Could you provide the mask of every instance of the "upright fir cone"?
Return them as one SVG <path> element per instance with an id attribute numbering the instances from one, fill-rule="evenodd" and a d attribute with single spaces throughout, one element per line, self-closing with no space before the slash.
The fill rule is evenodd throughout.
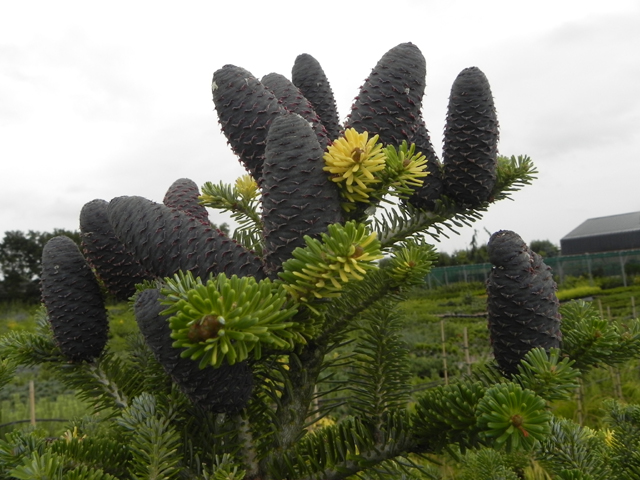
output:
<path id="1" fill-rule="evenodd" d="M 416 152 L 422 152 L 427 159 L 426 171 L 428 175 L 422 178 L 423 182 L 422 186 L 415 189 L 415 193 L 406 201 L 417 208 L 428 210 L 432 210 L 435 206 L 435 202 L 441 197 L 443 191 L 442 166 L 436 154 L 431 142 L 429 134 L 424 121 L 422 117 L 420 117 L 414 129 L 415 131 L 408 141 L 416 145 Z"/>
<path id="2" fill-rule="evenodd" d="M 275 94 L 287 111 L 298 114 L 311 124 L 321 147 L 324 151 L 330 141 L 328 134 L 318 115 L 309 100 L 305 98 L 300 89 L 284 76 L 276 73 L 271 73 L 262 77 L 261 82 Z"/>
<path id="3" fill-rule="evenodd" d="M 339 189 L 324 171 L 323 149 L 319 145 L 315 135 L 308 122 L 297 114 L 290 113 L 277 118 L 272 125 L 267 138 L 262 188 L 263 195 L 262 200 L 265 244 L 264 249 L 264 260 L 270 273 L 275 274 L 283 262 L 289 259 L 295 247 L 305 247 L 304 235 L 318 236 L 327 230 L 328 225 L 342 221 Z"/>
<path id="4" fill-rule="evenodd" d="M 497 172 L 497 148 L 499 137 L 499 127 L 493 98 L 488 80 L 482 71 L 475 66 L 463 70 L 454 81 L 451 91 L 444 134 L 443 158 L 444 172 L 445 193 L 463 206 L 474 208 L 489 200 L 496 182 Z"/>
<path id="5" fill-rule="evenodd" d="M 108 203 L 104 200 L 96 199 L 83 206 L 80 215 L 80 227 L 82 248 L 87 261 L 108 290 L 118 301 L 127 301 L 135 292 L 135 285 L 154 276 L 144 268 L 126 248 L 116 235 L 108 219 L 107 211 Z"/>
<path id="6" fill-rule="evenodd" d="M 417 127 L 425 88 L 426 62 L 418 47 L 411 43 L 403 43 L 390 50 L 381 58 L 361 88 L 344 128 L 353 128 L 359 132 L 367 131 L 371 136 L 378 134 L 382 144 L 400 145 L 404 139 L 408 141 L 414 135 Z"/>
<path id="7" fill-rule="evenodd" d="M 117 236 L 145 268 L 158 277 L 169 277 L 180 271 L 191 271 L 194 276 L 206 280 L 209 276 L 224 273 L 229 277 L 233 275 L 254 277 L 258 280 L 264 278 L 262 262 L 253 253 L 226 236 L 223 232 L 214 229 L 188 214 L 137 196 L 112 198 L 107 209 L 109 220 Z"/>
<path id="8" fill-rule="evenodd" d="M 203 205 L 199 203 L 200 192 L 196 183 L 188 178 L 182 178 L 177 180 L 170 186 L 165 195 L 163 202 L 166 206 L 182 211 L 190 215 L 199 220 L 206 225 L 210 224 L 207 210 Z"/>
<path id="9" fill-rule="evenodd" d="M 246 362 L 230 365 L 226 363 L 216 369 L 209 367 L 201 370 L 197 362 L 187 358 L 181 358 L 181 349 L 172 347 L 171 329 L 166 317 L 160 313 L 166 308 L 160 303 L 161 295 L 158 289 L 148 289 L 137 294 L 134 306 L 135 317 L 141 332 L 156 359 L 162 366 L 165 371 L 194 404 L 215 413 L 235 413 L 245 407 L 253 388 L 253 375 Z"/>
<path id="10" fill-rule="evenodd" d="M 221 127 L 233 151 L 238 155 L 240 160 L 256 182 L 260 182 L 267 133 L 274 118 L 285 111 L 274 94 L 247 70 L 233 65 L 225 65 L 214 73 L 212 84 L 213 99 Z"/>
<path id="11" fill-rule="evenodd" d="M 556 296 L 556 284 L 553 279 L 551 270 L 537 253 L 533 252 L 517 234 L 511 231 L 498 231 L 491 236 L 488 245 L 488 254 L 493 267 L 487 282 L 489 331 L 495 358 L 502 370 L 509 376 L 518 372 L 517 367 L 524 355 L 533 348 L 559 348 L 561 344 L 561 318 L 559 312 L 559 302 Z"/>
<path id="12" fill-rule="evenodd" d="M 339 138 L 342 130 L 339 119 L 334 94 L 325 73 L 320 64 L 315 58 L 308 54 L 301 54 L 296 58 L 292 71 L 292 81 L 295 86 L 299 88 L 302 93 L 309 101 L 320 118 L 327 131 L 331 141 Z"/>
<path id="13" fill-rule="evenodd" d="M 49 240 L 43 248 L 41 281 L 42 301 L 46 309 L 55 340 L 64 356 L 73 362 L 90 361 L 100 356 L 107 342 L 108 320 L 100 287 L 90 267 L 85 260 L 76 244 L 69 237 L 57 236 Z"/>

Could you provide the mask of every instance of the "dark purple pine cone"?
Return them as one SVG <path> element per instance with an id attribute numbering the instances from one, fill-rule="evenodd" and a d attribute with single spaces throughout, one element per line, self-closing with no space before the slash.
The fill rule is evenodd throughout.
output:
<path id="1" fill-rule="evenodd" d="M 166 206 L 182 211 L 192 216 L 207 225 L 210 224 L 208 213 L 205 207 L 199 203 L 200 192 L 196 183 L 188 178 L 182 178 L 177 180 L 170 186 L 165 195 L 163 202 Z"/>
<path id="2" fill-rule="evenodd" d="M 82 248 L 87 261 L 108 290 L 117 300 L 126 301 L 135 293 L 135 285 L 147 279 L 155 277 L 145 269 L 126 248 L 116 235 L 108 219 L 107 213 L 108 201 L 97 199 L 84 205 L 80 214 L 80 227 Z"/>
<path id="3" fill-rule="evenodd" d="M 426 62 L 420 50 L 411 43 L 403 43 L 388 51 L 376 65 L 362 87 L 352 107 L 345 128 L 353 128 L 359 132 L 367 131 L 372 136 L 378 134 L 382 144 L 400 145 L 403 140 L 411 140 L 419 123 L 420 111 L 425 88 Z"/>
<path id="4" fill-rule="evenodd" d="M 497 148 L 499 137 L 499 127 L 492 94 L 488 80 L 482 71 L 476 67 L 463 69 L 454 82 L 451 91 L 444 134 L 443 160 L 445 193 L 461 205 L 474 208 L 491 199 L 491 194 L 496 182 L 497 170 Z"/>
<path id="5" fill-rule="evenodd" d="M 198 363 L 190 359 L 180 357 L 181 349 L 172 347 L 171 329 L 166 317 L 160 314 L 165 308 L 160 302 L 160 292 L 156 289 L 149 289 L 138 293 L 134 306 L 135 317 L 140 330 L 157 361 L 161 364 L 165 371 L 194 404 L 215 413 L 234 413 L 245 407 L 253 388 L 253 375 L 246 362 L 231 365 L 225 364 L 216 369 L 209 367 L 200 370 Z"/>
<path id="6" fill-rule="evenodd" d="M 309 54 L 301 54 L 296 59 L 292 71 L 292 82 L 303 94 L 309 101 L 320 118 L 327 131 L 331 141 L 335 140 L 340 137 L 342 129 L 340 123 L 335 100 L 333 92 L 329 82 L 322 68 L 317 60 Z"/>
<path id="7" fill-rule="evenodd" d="M 289 259 L 295 247 L 305 247 L 303 235 L 318 236 L 327 230 L 328 225 L 342 221 L 339 190 L 324 171 L 323 152 L 309 123 L 299 115 L 291 113 L 277 118 L 273 123 L 267 139 L 266 157 L 263 170 L 262 199 L 265 244 L 264 249 L 264 259 L 270 274 L 275 273 L 283 262 Z"/>
<path id="8" fill-rule="evenodd" d="M 100 356 L 107 342 L 108 320 L 100 287 L 90 267 L 85 260 L 78 247 L 69 237 L 57 236 L 49 240 L 43 248 L 41 281 L 42 301 L 46 308 L 55 340 L 65 357 L 74 362 L 89 361 Z"/>
<path id="9" fill-rule="evenodd" d="M 490 260 L 493 265 L 487 284 L 488 299 L 487 304 L 490 335 L 495 358 L 502 370 L 509 376 L 518 372 L 517 367 L 524 355 L 533 348 L 543 348 L 548 351 L 552 348 L 560 348 L 562 337 L 560 327 L 559 301 L 556 296 L 556 284 L 553 279 L 551 270 L 537 253 L 533 252 L 516 233 L 509 231 L 499 231 L 492 235 L 488 244 L 488 252 Z"/>
<path id="10" fill-rule="evenodd" d="M 144 267 L 158 277 L 169 277 L 180 271 L 191 271 L 194 276 L 206 280 L 209 276 L 224 273 L 229 277 L 233 275 L 254 277 L 258 280 L 264 278 L 262 263 L 253 253 L 229 238 L 219 230 L 215 230 L 192 216 L 182 212 L 137 196 L 112 198 L 107 210 L 109 220 L 117 236 Z"/>
<path id="11" fill-rule="evenodd" d="M 247 170 L 258 183 L 260 182 L 267 133 L 274 118 L 285 111 L 274 94 L 247 70 L 233 65 L 225 65 L 214 73 L 212 84 L 213 99 L 221 127 L 232 149 L 236 153 Z"/>
<path id="12" fill-rule="evenodd" d="M 323 150 L 327 147 L 330 141 L 326 130 L 320 119 L 309 100 L 305 98 L 300 89 L 284 76 L 276 73 L 271 73 L 262 77 L 261 82 L 275 94 L 282 104 L 289 112 L 296 113 L 312 124 L 320 145 Z"/>
<path id="13" fill-rule="evenodd" d="M 442 166 L 431 143 L 429 134 L 424 121 L 421 116 L 413 133 L 408 142 L 416 144 L 416 152 L 422 152 L 427 159 L 427 169 L 428 175 L 422 178 L 424 184 L 415 190 L 415 192 L 408 200 L 409 203 L 418 208 L 429 210 L 433 210 L 436 201 L 441 197 L 443 189 L 442 176 Z"/>

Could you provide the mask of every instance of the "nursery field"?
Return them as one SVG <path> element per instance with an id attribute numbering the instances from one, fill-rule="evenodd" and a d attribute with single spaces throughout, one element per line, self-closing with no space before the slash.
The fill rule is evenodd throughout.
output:
<path id="1" fill-rule="evenodd" d="M 415 290 L 401 306 L 406 320 L 405 339 L 411 352 L 412 362 L 411 366 L 417 390 L 441 383 L 464 374 L 492 361 L 492 356 L 486 314 L 486 294 L 482 283 L 461 283 L 433 290 Z M 603 427 L 601 407 L 604 400 L 611 398 L 627 403 L 640 404 L 640 360 L 633 360 L 617 368 L 603 368 L 591 370 L 580 379 L 582 386 L 572 401 L 556 402 L 552 407 L 555 413 L 591 427 Z M 640 284 L 625 287 L 605 288 L 580 282 L 557 292 L 562 303 L 578 300 L 590 302 L 600 311 L 601 316 L 624 327 L 624 322 L 637 317 L 636 302 L 640 302 Z"/>
<path id="2" fill-rule="evenodd" d="M 432 290 L 419 288 L 412 291 L 408 299 L 399 305 L 405 320 L 404 340 L 410 353 L 414 389 L 416 393 L 433 386 L 453 381 L 458 376 L 467 374 L 492 360 L 486 314 L 486 295 L 482 283 L 463 283 Z M 11 430 L 30 426 L 33 404 L 37 427 L 45 429 L 50 436 L 59 436 L 67 429 L 64 421 L 90 413 L 86 404 L 67 389 L 44 367 L 19 368 L 12 382 L 0 389 L 0 437 Z M 602 427 L 600 408 L 604 399 L 611 398 L 630 403 L 640 403 L 640 361 L 634 360 L 617 369 L 609 368 L 594 369 L 582 378 L 582 387 L 573 400 L 558 402 L 552 406 L 556 414 L 593 427 Z M 558 292 L 558 297 L 564 302 L 579 298 L 592 302 L 600 311 L 604 318 L 623 323 L 634 316 L 636 300 L 640 303 L 640 284 L 628 287 L 606 288 L 578 283 Z M 137 331 L 135 320 L 128 304 L 109 305 L 110 323 L 110 349 L 116 352 L 124 349 L 127 343 Z M 4 303 L 0 308 L 0 336 L 12 331 L 36 329 L 40 307 Z M 30 384 L 33 391 L 30 403 Z"/>

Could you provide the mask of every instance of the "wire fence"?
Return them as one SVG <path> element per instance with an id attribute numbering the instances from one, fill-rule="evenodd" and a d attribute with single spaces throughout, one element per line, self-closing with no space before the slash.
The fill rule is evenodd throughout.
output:
<path id="1" fill-rule="evenodd" d="M 552 269 L 556 281 L 560 286 L 570 277 L 587 277 L 592 283 L 594 278 L 610 278 L 618 280 L 622 286 L 630 285 L 635 277 L 640 275 L 640 250 L 623 250 L 621 251 L 596 253 L 590 254 L 549 257 L 544 259 L 545 263 Z M 434 288 L 455 283 L 486 282 L 492 267 L 491 263 L 462 265 L 433 268 L 426 278 L 426 282 L 429 288 Z"/>

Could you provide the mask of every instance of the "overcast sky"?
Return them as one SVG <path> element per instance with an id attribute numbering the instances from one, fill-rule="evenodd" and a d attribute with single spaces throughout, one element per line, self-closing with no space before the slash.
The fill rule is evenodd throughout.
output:
<path id="1" fill-rule="evenodd" d="M 451 83 L 462 69 L 477 65 L 490 80 L 501 128 L 500 154 L 531 156 L 540 173 L 537 181 L 508 200 L 495 204 L 480 222 L 438 245 L 445 252 L 468 248 L 475 228 L 480 243 L 487 242 L 490 232 L 505 229 L 517 231 L 526 241 L 547 239 L 558 245 L 561 238 L 588 218 L 640 211 L 640 1 L 540 0 L 529 2 L 483 0 L 301 1 L 139 1 L 22 1 L 0 2 L 0 233 L 11 230 L 78 229 L 78 214 L 85 203 L 97 198 L 108 200 L 119 195 L 140 195 L 160 202 L 172 181 L 187 176 L 201 186 L 206 181 L 231 183 L 244 172 L 226 144 L 214 110 L 210 88 L 213 71 L 228 63 L 244 67 L 259 78 L 273 71 L 289 77 L 296 55 L 308 52 L 319 61 L 332 84 L 341 118 L 346 117 L 358 89 L 381 56 L 399 43 L 414 42 L 427 60 L 427 84 L 423 115 L 439 154 Z M 224 217 L 212 214 L 212 221 L 224 221 Z"/>

